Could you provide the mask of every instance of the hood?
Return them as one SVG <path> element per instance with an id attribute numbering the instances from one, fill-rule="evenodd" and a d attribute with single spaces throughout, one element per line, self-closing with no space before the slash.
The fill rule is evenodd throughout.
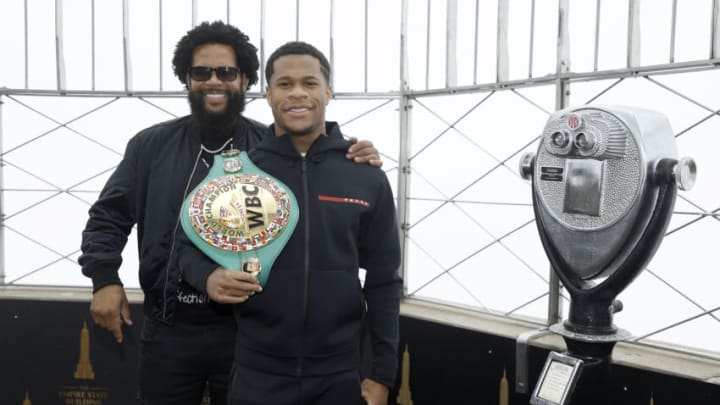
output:
<path id="1" fill-rule="evenodd" d="M 337 123 L 328 121 L 325 125 L 325 134 L 317 138 L 308 151 L 307 157 L 317 157 L 333 150 L 338 150 L 345 152 L 351 145 L 349 141 L 344 138 Z M 254 147 L 260 151 L 265 151 L 295 159 L 299 159 L 301 156 L 289 136 L 282 135 L 277 137 L 275 134 L 275 127 L 273 123 L 269 128 L 268 136 Z"/>

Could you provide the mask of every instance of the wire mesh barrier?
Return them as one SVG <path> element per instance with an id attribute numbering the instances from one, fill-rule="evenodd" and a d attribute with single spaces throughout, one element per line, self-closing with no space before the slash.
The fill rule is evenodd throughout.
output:
<path id="1" fill-rule="evenodd" d="M 142 0 L 107 1 L 8 1 L 0 6 L 0 49 L 10 63 L 0 65 L 0 133 L 2 140 L 2 285 L 90 285 L 77 266 L 81 234 L 89 207 L 121 157 L 127 140 L 142 128 L 189 112 L 182 85 L 173 77 L 170 62 L 175 41 L 199 21 L 221 19 L 240 26 L 258 46 L 261 62 L 279 44 L 295 38 L 311 42 L 331 57 L 335 96 L 329 107 L 328 118 L 340 122 L 345 133 L 372 141 L 383 154 L 384 168 L 393 184 L 403 233 L 405 290 L 408 297 L 438 301 L 546 324 L 549 312 L 566 313 L 568 296 L 554 286 L 535 227 L 529 184 L 516 173 L 520 155 L 536 148 L 540 132 L 552 111 L 572 105 L 593 104 L 633 105 L 660 111 L 669 117 L 681 154 L 695 157 L 699 167 L 698 183 L 692 191 L 681 192 L 664 242 L 644 273 L 620 296 L 626 307 L 616 318 L 618 324 L 632 330 L 637 343 L 669 346 L 720 357 L 720 298 L 711 287 L 719 285 L 718 252 L 713 242 L 720 229 L 720 193 L 714 164 L 718 141 L 720 93 L 707 90 L 720 82 L 720 13 L 717 1 L 591 1 L 581 4 L 564 0 L 546 2 L 385 0 L 302 2 L 295 0 L 226 2 Z M 248 94 L 247 116 L 269 123 L 272 118 L 263 98 L 264 78 Z M 137 286 L 137 253 L 132 241 L 125 250 L 122 277 L 128 286 Z M 549 301 L 561 303 L 548 311 Z"/>

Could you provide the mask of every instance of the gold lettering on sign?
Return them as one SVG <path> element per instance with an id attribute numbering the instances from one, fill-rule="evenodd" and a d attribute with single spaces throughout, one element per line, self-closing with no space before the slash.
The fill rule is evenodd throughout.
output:
<path id="1" fill-rule="evenodd" d="M 89 331 L 87 327 L 87 323 L 84 321 L 80 336 L 80 355 L 74 375 L 74 379 L 93 380 L 95 376 L 90 360 L 89 341 Z"/>
<path id="2" fill-rule="evenodd" d="M 108 399 L 108 394 L 106 390 L 89 387 L 63 387 L 66 389 L 59 391 L 59 396 L 62 401 L 62 404 L 67 405 L 103 405 L 103 401 Z"/>

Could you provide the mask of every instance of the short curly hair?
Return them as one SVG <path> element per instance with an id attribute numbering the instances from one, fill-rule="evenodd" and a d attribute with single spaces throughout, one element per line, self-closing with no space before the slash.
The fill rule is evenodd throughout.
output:
<path id="1" fill-rule="evenodd" d="M 174 73 L 181 83 L 186 84 L 186 75 L 192 63 L 193 53 L 197 47 L 207 44 L 223 44 L 232 47 L 235 53 L 237 66 L 241 73 L 245 74 L 249 80 L 248 87 L 256 83 L 258 79 L 259 60 L 257 54 L 257 48 L 249 42 L 249 37 L 233 25 L 227 24 L 222 21 L 215 21 L 211 23 L 203 22 L 186 33 L 177 43 L 172 61 Z"/>
<path id="2" fill-rule="evenodd" d="M 325 78 L 327 83 L 329 84 L 331 80 L 331 66 L 324 54 L 312 45 L 308 43 L 300 41 L 292 41 L 286 43 L 275 50 L 268 59 L 265 68 L 265 77 L 269 83 L 274 73 L 274 62 L 282 56 L 295 55 L 308 55 L 316 58 L 319 62 L 321 71 Z"/>

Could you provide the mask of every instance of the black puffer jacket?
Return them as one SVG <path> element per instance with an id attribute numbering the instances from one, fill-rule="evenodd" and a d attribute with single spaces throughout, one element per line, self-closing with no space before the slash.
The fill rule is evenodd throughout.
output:
<path id="1" fill-rule="evenodd" d="M 89 218 L 82 237 L 82 254 L 79 259 L 83 274 L 92 278 L 94 292 L 105 285 L 122 284 L 118 272 L 122 259 L 121 254 L 133 226 L 137 224 L 140 284 L 145 295 L 144 314 L 152 319 L 171 322 L 176 298 L 179 275 L 175 254 L 176 234 L 182 231 L 178 225 L 178 213 L 186 193 L 207 175 L 208 169 L 203 163 L 199 164 L 201 147 L 201 136 L 190 115 L 155 125 L 140 132 L 128 142 L 124 157 L 105 185 L 98 199 L 89 210 Z M 232 146 L 237 149 L 248 150 L 260 141 L 267 133 L 267 128 L 258 122 L 241 117 L 233 136 Z M 195 166 L 195 174 L 190 178 Z"/>

